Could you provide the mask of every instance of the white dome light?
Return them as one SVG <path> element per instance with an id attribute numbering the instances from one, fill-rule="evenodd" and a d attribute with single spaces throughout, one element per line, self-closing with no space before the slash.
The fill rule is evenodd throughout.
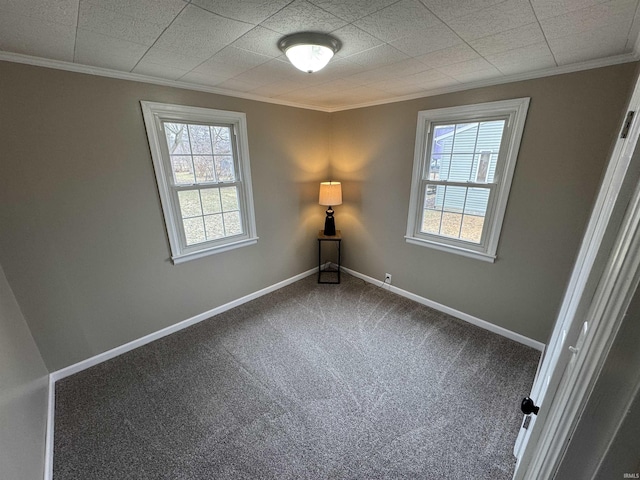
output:
<path id="1" fill-rule="evenodd" d="M 294 66 L 303 72 L 312 73 L 320 70 L 326 66 L 333 56 L 341 47 L 340 41 L 330 35 L 312 32 L 302 32 L 282 38 L 278 43 L 279 48 L 283 51 Z"/>

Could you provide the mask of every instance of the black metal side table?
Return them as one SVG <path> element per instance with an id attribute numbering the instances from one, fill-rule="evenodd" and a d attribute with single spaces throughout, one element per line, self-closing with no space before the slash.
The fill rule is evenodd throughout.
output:
<path id="1" fill-rule="evenodd" d="M 323 284 L 340 284 L 341 253 L 341 231 L 336 229 L 336 235 L 330 236 L 324 235 L 324 231 L 320 229 L 318 236 L 318 257 L 319 261 L 318 272 L 318 283 Z M 322 271 L 322 246 L 323 242 L 335 242 L 337 249 L 337 267 L 333 268 L 328 268 Z M 337 272 L 337 281 L 322 281 L 323 274 L 333 274 Z"/>

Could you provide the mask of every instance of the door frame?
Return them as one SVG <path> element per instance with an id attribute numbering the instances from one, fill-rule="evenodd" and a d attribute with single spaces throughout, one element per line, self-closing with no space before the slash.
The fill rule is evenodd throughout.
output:
<path id="1" fill-rule="evenodd" d="M 592 299 L 584 298 L 585 288 L 590 278 L 595 260 L 602 247 L 602 241 L 640 135 L 640 121 L 635 120 L 631 125 L 626 138 L 618 137 L 611 155 L 554 329 L 547 351 L 532 391 L 540 390 L 543 382 L 555 375 L 555 382 L 551 384 L 544 400 L 544 406 L 530 428 L 514 476 L 515 480 L 539 480 L 552 478 L 561 462 L 566 448 L 600 372 L 625 313 L 627 306 L 640 278 L 640 185 L 633 193 L 613 248 Z M 563 345 L 562 331 L 575 321 L 586 321 L 589 326 L 583 341 L 571 360 L 571 367 L 563 376 L 565 364 L 557 364 L 563 371 L 554 371 L 555 364 L 568 345 Z M 633 93 L 626 111 L 640 112 L 640 79 L 637 78 Z M 586 301 L 589 308 L 585 319 L 575 318 L 579 309 Z"/>

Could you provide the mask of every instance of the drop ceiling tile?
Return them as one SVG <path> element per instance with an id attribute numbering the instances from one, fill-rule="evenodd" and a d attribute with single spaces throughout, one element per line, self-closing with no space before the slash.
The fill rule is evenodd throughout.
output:
<path id="1" fill-rule="evenodd" d="M 571 35 L 563 37 L 555 38 L 549 40 L 549 45 L 558 64 L 562 65 L 626 53 L 628 53 L 627 40 L 623 27 L 626 26 L 627 22 L 623 24 L 617 25 L 615 24 L 576 35 Z"/>
<path id="2" fill-rule="evenodd" d="M 261 96 L 269 97 L 270 98 L 278 96 L 294 90 L 299 89 L 299 83 L 292 81 L 278 81 L 252 89 L 250 93 Z"/>
<path id="3" fill-rule="evenodd" d="M 342 47 L 336 54 L 337 57 L 346 57 L 353 54 L 381 45 L 383 42 L 357 27 L 353 25 L 348 25 L 332 32 L 333 35 L 342 42 Z"/>
<path id="4" fill-rule="evenodd" d="M 347 77 L 351 80 L 363 85 L 377 82 L 388 81 L 392 79 L 403 78 L 429 69 L 429 67 L 422 63 L 414 59 L 407 59 L 378 69 L 370 70 L 366 70 L 360 73 Z"/>
<path id="5" fill-rule="evenodd" d="M 546 42 L 541 42 L 536 44 L 514 49 L 496 54 L 488 55 L 484 58 L 505 74 L 519 73 L 536 69 L 543 69 L 555 67 L 556 65 L 554 58 Z"/>
<path id="6" fill-rule="evenodd" d="M 340 0 L 310 0 L 313 4 L 348 22 L 352 22 L 395 3 L 398 0 L 352 0 L 348 1 Z"/>
<path id="7" fill-rule="evenodd" d="M 525 62 L 497 64 L 495 66 L 505 75 L 512 75 L 530 72 L 540 70 L 546 70 L 557 66 L 554 59 L 544 58 L 532 58 Z"/>
<path id="8" fill-rule="evenodd" d="M 134 73 L 159 78 L 171 80 L 177 80 L 187 74 L 187 70 L 175 68 L 171 66 L 153 63 L 143 59 L 138 64 L 132 71 Z"/>
<path id="9" fill-rule="evenodd" d="M 131 71 L 148 49 L 147 46 L 108 36 L 80 29 L 78 29 L 76 39 L 74 62 L 122 71 Z"/>
<path id="10" fill-rule="evenodd" d="M 248 92 L 258 87 L 254 82 L 247 82 L 239 80 L 235 78 L 231 78 L 215 86 L 217 87 L 228 90 L 239 92 Z"/>
<path id="11" fill-rule="evenodd" d="M 467 74 L 479 71 L 495 69 L 492 65 L 483 58 L 479 58 L 475 59 L 444 66 L 438 66 L 437 70 L 446 75 L 453 76 Z"/>
<path id="12" fill-rule="evenodd" d="M 146 64 L 155 64 L 174 68 L 178 70 L 189 71 L 201 64 L 204 61 L 200 58 L 184 55 L 179 52 L 164 50 L 155 46 L 149 49 L 144 56 L 141 61 Z"/>
<path id="13" fill-rule="evenodd" d="M 468 15 L 457 17 L 447 21 L 447 24 L 459 35 L 465 40 L 469 41 L 536 22 L 536 18 L 528 0 L 508 0 L 499 4 L 488 7 Z"/>
<path id="14" fill-rule="evenodd" d="M 390 81 L 385 81 L 383 82 L 379 82 L 372 84 L 373 87 L 386 92 L 393 95 L 399 95 L 399 96 L 416 94 L 425 92 L 425 89 L 423 87 L 416 84 L 400 84 L 396 82 Z"/>
<path id="15" fill-rule="evenodd" d="M 419 82 L 410 79 L 407 81 L 398 81 L 394 82 L 390 81 L 386 83 L 382 82 L 371 86 L 400 95 L 405 95 L 415 93 L 418 91 L 424 91 L 426 96 L 428 91 L 456 85 L 461 83 L 450 77 L 444 76 L 441 78 L 431 80 L 425 79 Z"/>
<path id="16" fill-rule="evenodd" d="M 347 59 L 336 58 L 331 61 L 324 69 L 311 75 L 300 72 L 307 77 L 317 77 L 326 82 L 350 76 L 364 71 L 364 67 Z M 289 64 L 290 68 L 295 70 L 295 67 Z"/>
<path id="17" fill-rule="evenodd" d="M 260 26 L 257 26 L 239 38 L 230 45 L 235 47 L 255 53 L 275 58 L 283 54 L 282 53 L 277 46 L 277 44 L 282 35 L 278 33 Z"/>
<path id="18" fill-rule="evenodd" d="M 294 74 L 288 66 L 276 60 L 272 60 L 266 63 L 245 71 L 232 78 L 243 83 L 253 84 L 255 88 L 282 80 L 287 80 L 293 78 L 291 74 Z M 304 74 L 303 72 L 299 72 L 300 74 Z"/>
<path id="19" fill-rule="evenodd" d="M 230 46 L 223 49 L 207 60 L 203 62 L 194 69 L 194 72 L 215 75 L 226 75 L 235 76 L 269 61 L 273 58 Z"/>
<path id="20" fill-rule="evenodd" d="M 637 7 L 637 0 L 613 0 L 566 14 L 544 20 L 540 22 L 543 30 L 547 38 L 550 39 L 572 35 L 577 35 L 598 28 L 613 24 L 618 24 L 627 31 L 623 32 L 627 35 Z"/>
<path id="21" fill-rule="evenodd" d="M 23 16 L 4 12 L 0 17 L 0 50 L 64 61 L 73 62 L 75 36 L 75 27 L 43 21 L 38 18 Z"/>
<path id="22" fill-rule="evenodd" d="M 487 79 L 493 77 L 501 77 L 502 73 L 495 67 L 488 62 L 483 58 L 480 59 L 463 62 L 437 68 L 437 70 L 449 77 L 450 77 L 463 83 L 483 79 Z"/>
<path id="23" fill-rule="evenodd" d="M 440 22 L 440 20 L 434 15 L 421 3 L 417 0 L 400 0 L 399 2 L 354 22 L 354 24 L 377 38 L 386 42 L 390 42 L 405 37 L 418 37 L 424 34 L 427 28 Z"/>
<path id="24" fill-rule="evenodd" d="M 418 84 L 421 85 L 428 84 L 439 81 L 452 82 L 452 77 L 438 70 L 434 69 L 430 69 L 425 71 L 414 74 L 406 77 L 405 79 L 406 83 Z"/>
<path id="25" fill-rule="evenodd" d="M 149 23 L 167 26 L 180 12 L 185 6 L 184 0 L 80 0 L 80 3 L 91 3 L 104 9 L 109 10 L 120 15 L 142 20 Z"/>
<path id="26" fill-rule="evenodd" d="M 301 31 L 313 31 L 330 32 L 344 26 L 347 22 L 321 9 L 305 0 L 296 0 L 289 5 L 263 22 L 262 26 L 281 33 L 282 34 L 289 34 Z"/>
<path id="27" fill-rule="evenodd" d="M 78 28 L 104 35 L 144 45 L 151 46 L 168 25 L 168 22 L 164 24 L 155 24 L 113 11 L 94 4 L 82 1 L 80 5 L 78 20 Z"/>
<path id="28" fill-rule="evenodd" d="M 164 32 L 153 46 L 163 49 L 181 53 L 185 55 L 206 59 L 210 57 L 227 45 L 235 40 L 250 30 L 252 26 L 247 23 L 240 22 L 219 16 L 192 5 L 189 5 L 180 13 L 176 19 Z"/>
<path id="29" fill-rule="evenodd" d="M 494 67 L 490 69 L 475 71 L 476 72 L 463 73 L 452 75 L 453 78 L 457 80 L 461 83 L 468 83 L 481 81 L 486 80 L 491 80 L 505 76 L 501 72 Z"/>
<path id="30" fill-rule="evenodd" d="M 382 100 L 388 95 L 382 90 L 377 89 L 370 86 L 359 86 L 352 89 L 345 90 L 345 92 L 350 98 L 352 104 L 364 103 L 373 101 Z"/>
<path id="31" fill-rule="evenodd" d="M 629 26 L 627 21 L 621 22 L 623 23 L 607 25 L 603 27 L 590 30 L 581 33 L 549 38 L 548 43 L 554 56 L 558 52 L 562 51 L 593 50 L 594 54 L 593 58 L 598 58 L 602 51 L 609 51 L 613 47 L 617 48 L 617 54 L 624 53 L 627 36 L 626 32 Z"/>
<path id="32" fill-rule="evenodd" d="M 502 2 L 505 0 L 457 0 L 453 1 L 449 0 L 421 0 L 432 12 L 445 22 L 453 18 L 470 15 L 475 12 L 497 4 Z"/>
<path id="33" fill-rule="evenodd" d="M 348 78 L 343 78 L 330 81 L 313 87 L 318 94 L 333 93 L 340 90 L 345 89 L 349 89 L 357 87 L 359 84 L 353 81 Z"/>
<path id="34" fill-rule="evenodd" d="M 419 35 L 404 37 L 390 42 L 394 47 L 412 57 L 420 56 L 449 47 L 464 43 L 463 40 L 445 24 L 440 22 L 425 29 L 423 33 Z"/>
<path id="35" fill-rule="evenodd" d="M 377 47 L 347 57 L 348 60 L 352 61 L 368 68 L 373 68 L 391 64 L 408 58 L 410 57 L 389 45 L 384 44 Z"/>
<path id="36" fill-rule="evenodd" d="M 198 73 L 191 71 L 182 76 L 177 80 L 184 82 L 192 83 L 205 86 L 214 86 L 227 80 L 232 77 L 222 75 L 218 76 L 209 74 Z"/>
<path id="37" fill-rule="evenodd" d="M 191 3 L 218 15 L 256 25 L 278 12 L 288 4 L 292 0 L 245 0 L 241 1 L 217 0 L 192 0 Z"/>
<path id="38" fill-rule="evenodd" d="M 537 22 L 526 25 L 485 37 L 470 41 L 469 44 L 479 53 L 484 56 L 495 54 L 523 47 L 545 41 L 545 38 L 538 23 Z"/>
<path id="39" fill-rule="evenodd" d="M 541 20 L 562 15 L 571 12 L 606 2 L 606 0 L 531 0 L 532 6 L 539 20 Z"/>
<path id="40" fill-rule="evenodd" d="M 59 0 L 55 1 L 47 0 L 32 0 L 28 1 L 22 0 L 0 0 L 0 16 L 7 14 L 19 15 L 42 20 L 48 23 L 56 23 L 69 26 L 74 26 L 77 24 L 78 10 L 78 0 Z"/>
<path id="41" fill-rule="evenodd" d="M 473 49 L 466 44 L 464 43 L 430 53 L 425 55 L 416 57 L 417 60 L 426 65 L 432 67 L 444 66 L 480 58 L 480 55 Z"/>

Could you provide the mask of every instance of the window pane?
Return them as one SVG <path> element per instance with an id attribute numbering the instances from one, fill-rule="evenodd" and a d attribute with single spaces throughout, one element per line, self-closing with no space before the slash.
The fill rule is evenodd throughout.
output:
<path id="1" fill-rule="evenodd" d="M 205 215 L 209 214 L 220 213 L 222 210 L 220 199 L 220 193 L 218 188 L 208 188 L 201 190 L 201 199 L 203 208 L 203 212 Z"/>
<path id="2" fill-rule="evenodd" d="M 228 156 L 216 156 L 215 161 L 216 173 L 218 177 L 218 181 L 224 182 L 229 181 L 236 181 L 235 172 L 233 158 L 232 156 Z"/>
<path id="3" fill-rule="evenodd" d="M 474 154 L 464 154 L 454 153 L 451 158 L 451 164 L 449 169 L 448 180 L 452 181 L 463 182 L 469 181 L 471 178 L 471 172 L 474 161 Z"/>
<path id="4" fill-rule="evenodd" d="M 168 149 L 170 154 L 190 154 L 191 151 L 188 134 L 187 125 L 175 123 L 164 123 L 164 129 L 165 131 Z"/>
<path id="5" fill-rule="evenodd" d="M 224 212 L 227 212 L 239 209 L 239 205 L 237 193 L 237 187 L 228 187 L 220 188 L 220 192 L 222 203 L 222 208 Z"/>
<path id="6" fill-rule="evenodd" d="M 442 217 L 441 234 L 457 238 L 459 238 L 462 219 L 462 214 L 460 213 L 443 212 Z"/>
<path id="7" fill-rule="evenodd" d="M 452 151 L 453 143 L 453 138 L 455 129 L 455 125 L 439 125 L 434 128 L 433 140 L 432 145 L 431 153 L 449 153 Z"/>
<path id="8" fill-rule="evenodd" d="M 474 153 L 475 151 L 479 123 L 475 122 L 473 123 L 462 123 L 456 125 L 455 134 L 453 142 L 453 153 Z"/>
<path id="9" fill-rule="evenodd" d="M 216 215 L 207 215 L 204 217 L 206 232 L 207 239 L 211 240 L 224 237 L 224 226 L 222 217 L 221 213 Z"/>
<path id="10" fill-rule="evenodd" d="M 467 196 L 464 208 L 464 213 L 466 214 L 483 216 L 486 215 L 490 190 L 487 188 L 468 188 Z"/>
<path id="11" fill-rule="evenodd" d="M 183 218 L 193 217 L 202 215 L 202 207 L 201 207 L 199 191 L 197 190 L 190 190 L 188 191 L 182 191 L 178 192 L 181 214 Z"/>
<path id="12" fill-rule="evenodd" d="M 464 208 L 467 191 L 467 187 L 458 187 L 446 186 L 445 190 L 443 210 L 450 212 L 459 213 L 463 212 Z"/>
<path id="13" fill-rule="evenodd" d="M 428 167 L 426 180 L 437 180 L 441 179 L 440 174 L 442 164 L 442 160 L 443 154 L 432 154 L 430 160 Z"/>
<path id="14" fill-rule="evenodd" d="M 214 153 L 219 154 L 231 154 L 232 152 L 230 129 L 231 128 L 227 127 L 213 126 L 215 127 L 211 127 L 212 132 L 213 144 L 213 149 Z"/>
<path id="15" fill-rule="evenodd" d="M 424 209 L 423 214 L 421 231 L 424 233 L 439 234 L 440 232 L 440 227 L 442 212 L 437 210 L 428 209 Z"/>
<path id="16" fill-rule="evenodd" d="M 199 183 L 215 182 L 215 178 L 213 156 L 194 156 L 193 159 L 194 164 L 196 181 Z"/>
<path id="17" fill-rule="evenodd" d="M 460 238 L 463 240 L 470 241 L 476 243 L 480 243 L 482 235 L 482 229 L 483 231 L 485 216 L 479 216 L 467 215 L 465 214 L 462 221 L 462 226 L 460 234 Z"/>
<path id="18" fill-rule="evenodd" d="M 203 125 L 190 125 L 188 127 L 191 143 L 192 152 L 195 154 L 213 154 L 209 126 Z"/>
<path id="19" fill-rule="evenodd" d="M 489 166 L 492 161 L 493 154 L 488 151 L 484 151 L 479 154 L 475 156 L 472 177 L 476 183 L 488 183 Z"/>
<path id="20" fill-rule="evenodd" d="M 191 218 L 183 219 L 183 223 L 185 232 L 186 242 L 187 245 L 191 245 L 203 242 L 206 240 L 203 219 L 202 217 Z"/>
<path id="21" fill-rule="evenodd" d="M 242 234 L 242 227 L 239 212 L 235 211 L 237 212 L 223 213 L 224 219 L 225 232 L 227 236 L 234 235 Z"/>
<path id="22" fill-rule="evenodd" d="M 195 182 L 194 171 L 192 161 L 192 157 L 187 155 L 171 155 L 172 170 L 175 184 L 192 184 Z"/>
<path id="23" fill-rule="evenodd" d="M 496 120 L 498 121 L 481 122 L 479 130 L 476 151 L 491 151 L 496 153 L 499 152 L 503 132 L 505 124 L 505 120 Z"/>

